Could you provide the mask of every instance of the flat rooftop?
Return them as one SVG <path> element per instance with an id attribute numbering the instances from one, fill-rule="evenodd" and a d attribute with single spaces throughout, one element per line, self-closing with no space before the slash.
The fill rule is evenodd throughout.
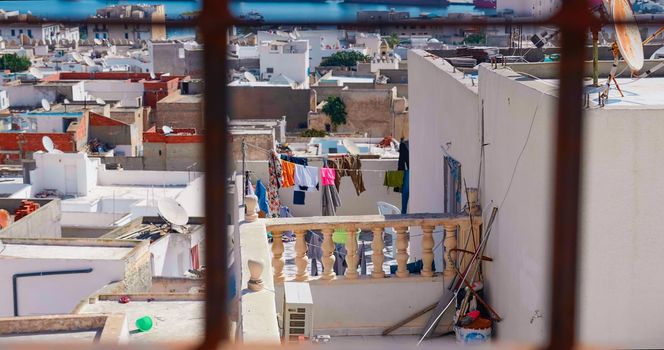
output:
<path id="1" fill-rule="evenodd" d="M 21 244 L 3 243 L 3 248 L 0 253 L 0 259 L 7 258 L 36 259 L 67 259 L 90 260 L 120 260 L 130 254 L 134 247 L 113 247 L 91 246 L 76 246 L 64 245 L 67 241 L 63 241 L 63 245 L 25 244 Z"/>
<path id="2" fill-rule="evenodd" d="M 602 108 L 615 109 L 664 108 L 664 77 L 658 76 L 653 76 L 640 79 L 628 77 L 617 78 L 618 84 L 624 95 L 622 96 L 613 82 L 611 85 L 608 100 Z M 507 68 L 490 69 L 495 73 L 554 96 L 558 96 L 559 82 L 554 69 L 555 65 L 548 63 L 517 65 L 514 69 L 522 69 L 526 67 L 533 73 L 529 74 Z M 590 109 L 599 108 L 598 94 L 593 92 L 590 96 Z M 608 78 L 600 70 L 600 84 L 604 85 Z M 586 86 L 592 84 L 592 80 L 588 77 L 583 81 Z M 535 73 L 539 67 L 543 70 L 541 75 Z M 534 76 L 531 74 L 539 75 L 541 79 Z M 651 60 L 647 64 L 652 65 Z M 619 68 L 618 72 L 624 70 Z M 627 69 L 626 74 L 630 74 Z M 488 68 L 488 65 L 483 65 Z"/>
<path id="3" fill-rule="evenodd" d="M 102 330 L 90 330 L 88 331 L 69 331 L 59 332 L 37 333 L 20 334 L 0 335 L 0 346 L 13 344 L 36 343 L 55 343 L 60 344 L 73 343 L 78 344 L 82 343 L 87 344 L 91 344 L 97 342 Z"/>
<path id="4" fill-rule="evenodd" d="M 157 342 L 161 343 L 178 342 L 197 342 L 203 339 L 204 325 L 204 301 L 136 301 L 132 300 L 126 304 L 121 304 L 116 300 L 99 301 L 93 304 L 85 304 L 79 314 L 122 313 L 126 315 L 130 333 L 129 342 Z M 153 319 L 153 328 L 147 332 L 136 332 L 135 320 L 147 315 Z"/>
<path id="5" fill-rule="evenodd" d="M 374 78 L 370 77 L 356 77 L 336 76 L 331 76 L 333 77 L 321 79 L 320 82 L 333 82 L 338 81 L 342 83 L 342 84 L 353 83 L 363 83 L 370 84 L 374 82 Z"/>
<path id="6" fill-rule="evenodd" d="M 188 95 L 176 94 L 172 94 L 158 101 L 158 103 L 200 103 L 202 100 L 202 95 L 198 94 Z"/>

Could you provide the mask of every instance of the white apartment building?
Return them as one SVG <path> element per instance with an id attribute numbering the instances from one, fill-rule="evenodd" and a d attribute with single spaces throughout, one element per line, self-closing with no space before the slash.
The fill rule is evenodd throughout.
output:
<path id="1" fill-rule="evenodd" d="M 498 213 L 486 254 L 495 260 L 487 265 L 485 286 L 490 304 L 498 306 L 505 319 L 496 326 L 501 339 L 519 343 L 544 344 L 549 325 L 550 261 L 549 257 L 552 217 L 557 95 L 558 85 L 554 75 L 544 76 L 545 71 L 556 71 L 553 63 L 494 69 L 488 64 L 480 65 L 478 80 L 456 71 L 444 60 L 434 57 L 421 50 L 409 51 L 410 161 L 410 213 L 442 212 L 446 209 L 444 199 L 455 193 L 452 179 L 445 179 L 449 166 L 444 157 L 450 157 L 460 163 L 460 179 L 472 187 L 479 187 L 480 199 L 485 215 L 498 206 Z M 597 96 L 590 96 L 590 106 L 584 113 L 585 126 L 580 223 L 580 243 L 578 315 L 579 342 L 613 348 L 659 348 L 664 340 L 660 325 L 635 322 L 645 309 L 654 314 L 664 313 L 664 282 L 656 276 L 664 258 L 657 248 L 664 244 L 660 230 L 661 214 L 659 209 L 664 190 L 656 169 L 664 169 L 661 141 L 664 78 L 649 78 L 627 85 L 628 77 L 620 80 L 625 98 L 613 88 L 605 108 L 597 106 Z M 420 244 L 411 238 L 411 257 L 418 257 Z M 519 74 L 514 71 L 526 71 L 539 76 L 541 80 Z M 461 186 L 460 205 L 465 205 L 465 194 Z M 637 298 L 625 298 L 638 289 Z"/>
<path id="2" fill-rule="evenodd" d="M 149 20 L 157 22 L 148 24 L 112 24 L 98 23 L 85 26 L 84 30 L 87 34 L 87 39 L 126 40 L 138 41 L 157 40 L 166 40 L 166 27 L 163 23 L 166 17 L 165 9 L 164 5 L 113 5 L 98 10 L 94 18 L 109 19 L 122 19 Z"/>
<path id="3" fill-rule="evenodd" d="M 309 42 L 305 40 L 296 40 L 292 41 L 278 41 L 262 42 L 259 49 L 260 57 L 260 75 L 261 79 L 268 80 L 277 75 L 282 75 L 296 82 L 300 87 L 305 89 L 309 88 L 310 61 L 309 58 Z"/>
<path id="4" fill-rule="evenodd" d="M 544 18 L 552 16 L 560 8 L 561 2 L 560 0 L 497 0 L 497 12 L 513 11 L 515 16 L 524 17 L 537 17 Z"/>
<path id="5" fill-rule="evenodd" d="M 12 24 L 4 24 L 0 25 L 0 35 L 4 40 L 11 41 L 13 40 L 18 42 L 23 34 L 31 40 L 39 41 L 42 40 L 53 40 L 58 41 L 60 40 L 79 41 L 79 32 L 78 27 L 66 27 L 60 24 L 54 23 L 35 24 L 19 23 Z"/>

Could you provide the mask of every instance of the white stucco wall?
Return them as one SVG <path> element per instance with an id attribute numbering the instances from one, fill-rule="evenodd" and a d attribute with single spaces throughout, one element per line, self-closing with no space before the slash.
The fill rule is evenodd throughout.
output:
<path id="1" fill-rule="evenodd" d="M 37 108 L 41 107 L 41 103 L 42 99 L 46 99 L 50 103 L 54 103 L 56 99 L 56 93 L 54 89 L 36 89 L 34 84 L 18 84 L 20 85 L 8 86 L 3 86 L 2 89 L 6 91 L 11 107 L 30 107 Z"/>
<path id="2" fill-rule="evenodd" d="M 0 265 L 0 317 L 13 317 L 13 305 L 12 276 L 17 273 L 26 273 L 44 271 L 52 271 L 93 268 L 92 273 L 18 278 L 18 307 L 20 316 L 51 314 L 69 314 L 80 301 L 102 287 L 114 281 L 122 280 L 124 273 L 124 263 L 120 260 L 84 260 L 71 258 L 73 259 L 2 259 Z"/>
<path id="3" fill-rule="evenodd" d="M 409 69 L 409 80 L 414 79 L 414 83 L 408 86 L 409 104 L 410 192 L 409 213 L 444 213 L 445 184 L 444 179 L 444 158 L 446 154 L 462 163 L 461 175 L 466 181 L 468 187 L 477 187 L 479 167 L 481 137 L 479 125 L 481 121 L 479 97 L 469 78 L 464 78 L 462 73 L 454 71 L 452 66 L 442 59 L 432 60 L 423 57 L 426 53 L 420 49 L 408 53 Z M 414 228 L 410 246 L 412 258 L 417 259 L 422 257 L 420 228 Z M 442 250 L 434 251 L 437 266 L 442 266 Z M 442 231 L 439 227 L 434 236 L 436 246 L 443 237 Z M 452 126 L 445 122 L 447 118 L 453 118 L 457 122 Z M 462 207 L 465 202 L 465 194 L 462 190 Z"/>
<path id="4" fill-rule="evenodd" d="M 89 80 L 84 82 L 85 91 L 96 98 L 100 98 L 104 100 L 120 100 L 142 98 L 144 91 L 144 87 L 142 83 L 138 82 L 132 82 L 129 80 Z"/>
<path id="5" fill-rule="evenodd" d="M 303 88 L 309 88 L 309 83 L 308 76 L 310 64 L 309 59 L 309 45 L 308 41 L 301 40 L 292 42 L 286 45 L 293 45 L 297 47 L 297 53 L 289 53 L 287 48 L 280 47 L 278 52 L 273 52 L 269 43 L 263 43 L 259 46 L 261 78 L 268 80 L 270 76 L 275 76 L 282 74 L 302 85 Z M 267 68 L 272 68 L 274 73 L 268 73 Z"/>
<path id="6" fill-rule="evenodd" d="M 90 159 L 85 154 L 79 153 L 48 153 L 38 152 L 33 155 L 36 162 L 36 169 L 30 172 L 30 177 L 33 191 L 33 195 L 45 189 L 55 189 L 61 193 L 86 196 L 93 188 L 96 184 L 98 170 L 101 166 L 101 161 L 98 159 Z"/>
<path id="7" fill-rule="evenodd" d="M 664 262 L 664 258 L 655 247 L 661 246 L 664 240 L 659 232 L 659 204 L 664 194 L 664 187 L 656 169 L 664 167 L 661 132 L 664 122 L 661 117 L 664 106 L 632 107 L 609 106 L 602 109 L 590 109 L 586 113 L 582 216 L 582 234 L 580 292 L 578 302 L 581 340 L 585 343 L 624 348 L 659 348 L 664 341 L 660 325 L 633 321 L 645 313 L 656 314 L 664 312 L 664 281 L 657 277 L 657 270 Z M 502 340 L 535 343 L 544 343 L 549 319 L 548 307 L 550 270 L 549 253 L 552 222 L 553 138 L 555 130 L 556 88 L 542 83 L 517 81 L 513 72 L 502 70 L 494 71 L 482 65 L 479 77 L 479 106 L 484 105 L 485 148 L 484 173 L 481 179 L 481 197 L 486 217 L 491 207 L 500 206 L 487 252 L 495 261 L 485 265 L 490 302 L 505 320 L 498 324 L 498 335 Z M 420 66 L 434 65 L 411 55 L 408 69 L 418 75 L 409 77 L 411 101 L 411 131 L 418 130 L 419 114 L 432 111 L 446 128 L 458 134 L 459 144 L 453 143 L 449 152 L 467 168 L 477 168 L 478 158 L 457 150 L 476 147 L 478 130 L 464 126 L 468 123 L 463 114 L 442 113 L 455 107 L 451 104 L 442 109 L 436 103 L 439 91 L 450 93 L 460 89 L 457 82 L 449 81 L 438 89 L 431 88 L 432 81 L 446 81 L 441 74 Z M 411 208 L 417 206 L 416 188 L 411 185 Z M 411 140 L 411 158 L 423 151 Z M 429 137 L 446 138 L 445 132 Z"/>

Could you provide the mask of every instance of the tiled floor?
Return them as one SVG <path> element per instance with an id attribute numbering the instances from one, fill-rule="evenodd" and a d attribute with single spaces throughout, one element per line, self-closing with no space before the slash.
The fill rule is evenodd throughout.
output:
<path id="1" fill-rule="evenodd" d="M 333 337 L 331 338 L 330 345 L 339 345 L 343 346 L 348 345 L 358 345 L 362 346 L 369 345 L 377 345 L 375 346 L 385 345 L 398 346 L 406 348 L 415 348 L 419 340 L 419 336 L 413 335 L 396 335 L 392 336 L 355 336 Z M 438 348 L 442 345 L 447 346 L 451 346 L 451 348 L 455 348 L 456 344 L 454 335 L 448 336 L 429 339 L 422 342 L 421 346 L 434 345 Z"/>

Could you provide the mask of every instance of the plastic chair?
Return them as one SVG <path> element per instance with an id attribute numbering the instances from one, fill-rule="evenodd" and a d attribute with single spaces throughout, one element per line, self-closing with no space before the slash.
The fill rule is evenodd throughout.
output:
<path id="1" fill-rule="evenodd" d="M 389 203 L 377 201 L 378 211 L 380 215 L 397 215 L 401 214 L 401 210 L 397 207 Z M 396 231 L 391 227 L 385 227 L 384 230 L 385 235 L 390 235 L 391 239 L 392 249 L 393 256 L 394 254 L 394 247 L 396 240 Z"/>

